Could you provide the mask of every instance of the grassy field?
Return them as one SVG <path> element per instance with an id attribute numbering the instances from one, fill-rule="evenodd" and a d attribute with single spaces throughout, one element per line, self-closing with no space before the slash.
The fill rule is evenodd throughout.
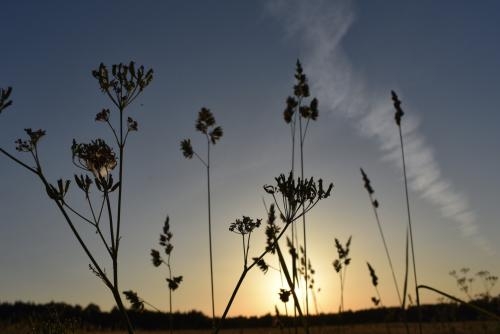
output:
<path id="1" fill-rule="evenodd" d="M 423 324 L 423 332 L 427 334 L 496 334 L 500 333 L 500 323 L 496 322 L 476 321 L 470 321 L 468 322 L 439 323 Z M 405 325 L 397 323 L 389 324 L 368 324 L 337 326 L 315 327 L 310 329 L 310 334 L 406 334 Z M 221 330 L 221 333 L 228 334 L 291 334 L 296 332 L 292 329 L 266 328 L 255 328 L 253 329 L 233 329 Z M 71 332 L 66 334 L 126 334 L 126 331 L 78 331 L 74 333 Z M 18 327 L 16 328 L 2 329 L 2 334 L 33 334 L 26 328 L 22 329 Z M 176 334 L 210 334 L 211 330 L 181 330 L 173 332 Z M 144 331 L 138 330 L 135 334 L 170 334 L 170 331 Z M 410 324 L 410 333 L 418 333 L 418 324 Z M 299 334 L 303 331 L 299 328 Z"/>

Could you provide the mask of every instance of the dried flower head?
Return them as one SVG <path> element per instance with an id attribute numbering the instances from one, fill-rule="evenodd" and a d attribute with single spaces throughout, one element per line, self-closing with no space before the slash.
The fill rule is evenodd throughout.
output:
<path id="1" fill-rule="evenodd" d="M 275 211 L 275 206 L 273 203 L 270 207 L 268 214 L 268 218 L 266 228 L 265 235 L 266 233 L 266 250 L 274 254 L 276 250 L 276 246 L 275 242 L 276 236 L 280 231 L 280 229 L 275 223 L 276 218 Z"/>
<path id="2" fill-rule="evenodd" d="M 123 63 L 112 65 L 111 70 L 111 77 L 107 67 L 102 63 L 100 64 L 98 69 L 92 71 L 92 75 L 97 79 L 102 92 L 106 93 L 117 107 L 122 110 L 128 105 L 149 85 L 153 78 L 153 69 L 145 70 L 143 65 L 137 68 L 132 60 L 128 65 L 123 64 Z"/>
<path id="3" fill-rule="evenodd" d="M 128 131 L 138 131 L 138 125 L 137 121 L 134 120 L 130 117 L 127 118 Z"/>
<path id="4" fill-rule="evenodd" d="M 218 140 L 223 136 L 223 131 L 221 127 L 220 126 L 216 126 L 211 132 L 210 130 L 209 136 L 212 143 L 213 144 L 215 145 Z"/>
<path id="5" fill-rule="evenodd" d="M 360 168 L 360 169 L 364 183 L 364 186 L 367 191 L 371 196 L 374 192 L 373 188 L 371 186 L 370 181 L 366 174 L 362 168 Z"/>
<path id="6" fill-rule="evenodd" d="M 265 261 L 265 260 L 261 258 L 262 259 L 256 258 L 252 258 L 259 268 L 264 274 L 266 274 L 269 268 L 269 267 Z"/>
<path id="7" fill-rule="evenodd" d="M 310 101 L 309 106 L 302 104 L 302 100 L 310 96 L 309 87 L 306 75 L 305 75 L 301 64 L 299 60 L 297 60 L 296 67 L 296 71 L 295 75 L 296 83 L 294 86 L 294 97 L 289 96 L 286 100 L 286 106 L 283 114 L 285 122 L 288 124 L 292 122 L 295 112 L 298 111 L 301 117 L 307 120 L 316 120 L 319 114 L 318 105 L 318 101 L 315 97 Z"/>
<path id="8" fill-rule="evenodd" d="M 333 263 L 334 268 L 337 273 L 339 273 L 342 268 L 342 266 L 341 262 L 337 259 L 335 259 Z"/>
<path id="9" fill-rule="evenodd" d="M 49 197 L 50 198 L 57 201 L 63 201 L 64 197 L 66 194 L 68 190 L 70 184 L 70 180 L 66 180 L 64 181 L 60 178 L 57 182 L 57 187 L 51 184 L 50 183 L 46 189 L 46 190 Z"/>
<path id="10" fill-rule="evenodd" d="M 154 249 L 151 249 L 151 253 L 150 253 L 152 258 L 152 262 L 155 267 L 158 267 L 164 262 L 160 255 L 160 252 Z"/>
<path id="11" fill-rule="evenodd" d="M 315 98 L 311 101 L 309 106 L 301 106 L 299 110 L 302 117 L 306 119 L 316 120 L 318 116 L 319 113 L 318 108 L 318 100 Z"/>
<path id="12" fill-rule="evenodd" d="M 193 157 L 194 153 L 194 151 L 192 147 L 190 139 L 185 139 L 180 142 L 181 150 L 185 158 L 190 159 Z"/>
<path id="13" fill-rule="evenodd" d="M 201 132 L 205 134 L 207 134 L 208 128 L 214 126 L 215 124 L 215 119 L 213 115 L 210 110 L 204 107 L 202 107 L 198 114 L 198 117 L 196 123 L 196 129 Z"/>
<path id="14" fill-rule="evenodd" d="M 87 198 L 89 194 L 89 190 L 92 183 L 92 181 L 88 175 L 85 175 L 85 177 L 82 175 L 77 176 L 75 173 L 74 178 L 77 185 L 86 195 Z"/>
<path id="15" fill-rule="evenodd" d="M 29 138 L 28 140 L 24 140 L 20 139 L 16 140 L 16 150 L 22 152 L 32 152 L 35 150 L 39 140 L 45 135 L 45 131 L 40 129 L 34 131 L 30 128 L 25 128 L 27 129 L 24 129 L 27 134 Z"/>
<path id="16" fill-rule="evenodd" d="M 337 238 L 333 239 L 335 240 L 335 245 L 338 253 L 339 259 L 343 260 L 348 259 L 348 257 L 350 249 L 349 249 L 352 237 L 351 235 L 348 239 L 344 248 Z"/>
<path id="17" fill-rule="evenodd" d="M 295 112 L 295 108 L 296 108 L 298 104 L 297 100 L 293 97 L 289 96 L 286 100 L 286 107 L 284 111 L 284 119 L 287 124 L 290 123 Z"/>
<path id="18" fill-rule="evenodd" d="M 317 203 L 318 201 L 329 197 L 333 188 L 332 182 L 325 191 L 323 187 L 323 182 L 320 178 L 317 183 L 316 183 L 312 177 L 309 179 L 303 179 L 299 178 L 295 180 L 291 171 L 288 177 L 283 174 L 275 178 L 277 186 L 265 185 L 264 189 L 267 193 L 272 195 L 275 203 L 281 214 L 282 220 L 287 223 L 291 223 L 313 208 Z M 276 196 L 281 193 L 281 208 Z"/>
<path id="19" fill-rule="evenodd" d="M 297 60 L 296 65 L 296 70 L 295 77 L 297 81 L 297 83 L 294 87 L 294 95 L 299 98 L 304 97 L 309 97 L 309 87 L 307 83 L 307 79 L 305 74 L 304 74 L 302 66 L 299 60 Z"/>
<path id="20" fill-rule="evenodd" d="M 262 219 L 256 219 L 255 221 L 251 218 L 247 216 L 243 216 L 242 219 L 236 219 L 236 221 L 231 223 L 229 229 L 230 231 L 235 233 L 242 234 L 242 235 L 251 233 L 254 229 L 260 227 Z"/>
<path id="21" fill-rule="evenodd" d="M 290 294 L 291 296 L 291 292 L 290 290 L 280 289 L 279 295 L 280 299 L 283 303 L 287 303 L 289 300 Z"/>
<path id="22" fill-rule="evenodd" d="M 401 108 L 401 102 L 398 97 L 396 93 L 393 91 L 391 91 L 392 98 L 394 106 L 396 110 L 395 116 L 395 120 L 397 125 L 400 126 L 401 122 L 401 119 L 404 114 L 403 110 Z"/>
<path id="23" fill-rule="evenodd" d="M 108 122 L 109 120 L 110 110 L 108 109 L 103 109 L 98 113 L 96 114 L 95 121 L 104 122 Z"/>
<path id="24" fill-rule="evenodd" d="M 214 117 L 210 110 L 204 107 L 198 112 L 198 117 L 196 123 L 196 129 L 201 132 L 208 136 L 214 146 L 218 140 L 223 136 L 223 131 L 220 126 L 216 126 L 216 122 Z M 209 130 L 210 128 L 214 128 L 210 131 Z"/>
<path id="25" fill-rule="evenodd" d="M 370 275 L 372 282 L 372 284 L 375 288 L 378 284 L 378 278 L 375 272 L 375 271 L 368 261 L 367 264 Z"/>
<path id="26" fill-rule="evenodd" d="M 130 290 L 128 291 L 123 291 L 123 293 L 128 301 L 130 302 L 133 310 L 136 311 L 140 312 L 144 310 L 144 302 L 134 291 Z"/>
<path id="27" fill-rule="evenodd" d="M 85 143 L 77 143 L 74 139 L 72 147 L 73 163 L 78 167 L 90 172 L 92 172 L 96 179 L 103 179 L 109 176 L 111 171 L 117 166 L 117 160 L 115 154 L 111 148 L 101 139 L 96 139 L 87 144 Z"/>
<path id="28" fill-rule="evenodd" d="M 183 276 L 178 276 L 174 277 L 172 279 L 168 278 L 166 280 L 168 284 L 169 289 L 173 291 L 177 289 L 182 281 L 183 280 Z"/>

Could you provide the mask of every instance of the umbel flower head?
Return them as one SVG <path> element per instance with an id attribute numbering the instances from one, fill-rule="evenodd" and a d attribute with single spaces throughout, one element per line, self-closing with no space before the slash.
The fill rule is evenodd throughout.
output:
<path id="1" fill-rule="evenodd" d="M 153 78 L 153 69 L 145 70 L 143 65 L 136 68 L 135 64 L 132 60 L 128 65 L 123 64 L 123 63 L 112 65 L 111 70 L 111 77 L 107 67 L 102 63 L 100 64 L 98 69 L 92 71 L 92 75 L 97 79 L 102 92 L 106 93 L 112 100 L 115 105 L 121 110 L 131 103 L 150 83 Z"/>
<path id="2" fill-rule="evenodd" d="M 29 138 L 28 140 L 17 139 L 15 143 L 16 143 L 16 150 L 22 152 L 32 152 L 35 150 L 39 140 L 45 135 L 45 131 L 40 129 L 34 131 L 30 128 L 25 128 L 27 129 L 24 129 L 27 134 Z"/>
<path id="3" fill-rule="evenodd" d="M 88 143 L 78 143 L 74 140 L 71 148 L 72 152 L 73 162 L 76 166 L 92 173 L 96 179 L 100 179 L 105 178 L 110 175 L 110 172 L 117 166 L 117 158 L 111 147 L 110 147 L 101 139 L 96 139 L 87 144 Z"/>
<path id="4" fill-rule="evenodd" d="M 318 201 L 329 197 L 333 188 L 333 184 L 331 182 L 327 189 L 324 188 L 322 179 L 319 179 L 317 184 L 312 177 L 309 179 L 303 179 L 299 178 L 295 180 L 291 171 L 288 177 L 283 174 L 275 178 L 276 182 L 276 186 L 269 185 L 265 185 L 264 189 L 267 193 L 272 195 L 277 208 L 280 210 L 281 218 L 285 223 L 291 223 L 309 211 L 316 205 Z M 281 194 L 281 206 L 278 202 L 277 195 Z"/>
<path id="5" fill-rule="evenodd" d="M 235 233 L 242 234 L 242 235 L 251 233 L 254 229 L 260 227 L 262 219 L 256 219 L 255 221 L 251 218 L 247 216 L 243 216 L 242 219 L 236 219 L 236 221 L 231 223 L 229 229 L 230 231 Z"/>

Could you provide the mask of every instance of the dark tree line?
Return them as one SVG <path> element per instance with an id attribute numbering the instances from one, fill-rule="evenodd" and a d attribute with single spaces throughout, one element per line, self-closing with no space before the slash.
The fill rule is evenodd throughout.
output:
<path id="1" fill-rule="evenodd" d="M 40 304 L 21 302 L 13 303 L 0 303 L 0 327 L 21 324 L 28 324 L 39 319 L 58 319 L 62 321 L 72 320 L 79 328 L 91 330 L 96 329 L 123 329 L 119 311 L 115 308 L 108 312 L 101 310 L 98 305 L 92 304 L 84 307 L 52 302 L 47 304 Z M 326 326 L 346 324 L 378 323 L 399 322 L 401 318 L 400 308 L 391 308 L 379 307 L 370 309 L 355 311 L 346 311 L 340 314 L 327 314 L 311 315 L 310 326 Z M 441 303 L 421 306 L 423 321 L 428 322 L 439 322 L 489 320 L 466 305 L 451 303 Z M 263 316 L 241 317 L 228 318 L 224 324 L 224 328 L 259 328 L 275 326 L 282 326 L 287 327 L 293 325 L 293 319 L 282 316 L 268 314 Z M 137 329 L 148 330 L 165 330 L 169 328 L 169 318 L 167 314 L 145 310 L 141 312 L 129 311 L 129 315 Z M 175 329 L 209 329 L 213 326 L 211 318 L 198 311 L 193 310 L 188 312 L 179 312 L 173 313 Z M 471 302 L 495 314 L 500 314 L 500 297 L 496 297 L 486 300 L 475 300 Z M 409 322 L 416 321 L 418 316 L 416 308 L 411 307 L 405 312 Z"/>

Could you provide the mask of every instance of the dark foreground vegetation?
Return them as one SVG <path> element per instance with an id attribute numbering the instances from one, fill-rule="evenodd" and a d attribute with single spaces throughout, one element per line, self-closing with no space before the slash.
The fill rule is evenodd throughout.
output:
<path id="1" fill-rule="evenodd" d="M 15 325 L 38 324 L 42 322 L 60 323 L 63 327 L 71 327 L 81 330 L 116 330 L 123 329 L 120 313 L 116 308 L 108 312 L 100 310 L 99 306 L 92 304 L 84 307 L 52 302 L 47 304 L 39 304 L 20 302 L 0 304 L 0 329 Z M 400 308 L 393 307 L 389 308 L 379 307 L 370 309 L 355 311 L 346 311 L 341 314 L 327 314 L 311 315 L 309 321 L 312 326 L 330 326 L 348 324 L 395 323 L 401 320 Z M 421 305 L 422 321 L 430 323 L 440 323 L 489 320 L 466 305 L 451 303 L 441 303 L 429 305 Z M 236 317 L 228 318 L 224 324 L 224 328 L 251 328 L 274 327 L 288 327 L 293 326 L 293 318 L 268 314 L 260 317 Z M 169 329 L 169 314 L 144 310 L 140 312 L 131 311 L 130 316 L 137 329 L 148 330 L 164 330 Z M 174 320 L 174 329 L 212 329 L 212 319 L 200 312 L 195 310 L 182 313 L 177 312 L 173 314 Z M 488 300 L 474 300 L 472 303 L 493 313 L 500 314 L 500 296 Z M 408 322 L 415 322 L 419 320 L 416 308 L 410 307 L 407 311 L 406 315 Z"/>

